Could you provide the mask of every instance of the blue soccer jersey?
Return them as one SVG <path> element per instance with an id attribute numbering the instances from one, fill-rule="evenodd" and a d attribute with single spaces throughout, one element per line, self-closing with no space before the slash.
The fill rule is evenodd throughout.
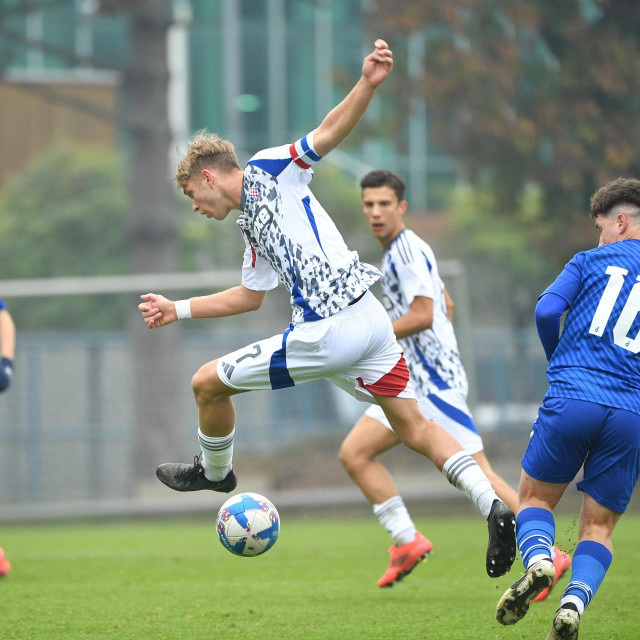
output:
<path id="1" fill-rule="evenodd" d="M 569 307 L 562 334 L 550 360 L 547 372 L 549 387 L 546 397 L 573 398 L 640 413 L 640 286 L 640 240 L 628 239 L 576 254 L 555 281 L 541 294 L 552 293 L 564 298 Z"/>
<path id="2" fill-rule="evenodd" d="M 0 301 L 0 310 L 6 308 L 6 304 L 1 298 Z"/>

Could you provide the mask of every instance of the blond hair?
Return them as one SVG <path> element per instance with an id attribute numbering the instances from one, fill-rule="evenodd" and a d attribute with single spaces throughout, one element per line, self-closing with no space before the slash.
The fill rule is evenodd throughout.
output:
<path id="1" fill-rule="evenodd" d="M 221 172 L 226 173 L 234 169 L 240 169 L 234 146 L 230 141 L 221 138 L 215 134 L 210 134 L 205 130 L 200 130 L 189 141 L 186 153 L 177 165 L 175 178 L 179 188 L 183 190 L 190 177 L 204 168 L 215 169 Z"/>

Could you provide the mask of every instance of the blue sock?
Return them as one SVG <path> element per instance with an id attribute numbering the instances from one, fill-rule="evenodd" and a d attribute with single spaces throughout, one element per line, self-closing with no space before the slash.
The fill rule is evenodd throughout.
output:
<path id="1" fill-rule="evenodd" d="M 551 557 L 555 536 L 555 522 L 551 511 L 541 508 L 531 507 L 522 510 L 518 515 L 516 521 L 516 532 L 518 545 L 524 566 L 528 569 L 533 558 L 539 561 L 539 556 Z"/>
<path id="2" fill-rule="evenodd" d="M 561 607 L 564 603 L 573 602 L 578 608 L 580 615 L 593 598 L 601 584 L 612 561 L 612 554 L 603 544 L 589 540 L 580 542 L 577 546 L 573 556 L 571 578 L 570 582 L 565 590 L 560 603 Z"/>

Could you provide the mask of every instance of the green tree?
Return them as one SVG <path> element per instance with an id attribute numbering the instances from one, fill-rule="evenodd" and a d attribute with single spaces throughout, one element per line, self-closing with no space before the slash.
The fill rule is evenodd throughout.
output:
<path id="1" fill-rule="evenodd" d="M 640 175 L 640 163 L 637 152 L 640 134 L 636 125 L 640 112 L 637 84 L 640 71 L 640 4 L 587 0 L 559 3 L 552 0 L 508 1 L 478 3 L 470 0 L 401 2 L 406 11 L 398 7 L 398 0 L 376 0 L 379 18 L 395 38 L 425 28 L 427 36 L 424 78 L 418 83 L 403 78 L 405 92 L 424 95 L 430 108 L 432 132 L 438 145 L 461 161 L 473 181 L 480 172 L 490 171 L 497 204 L 508 213 L 527 182 L 534 181 L 544 186 L 545 217 L 566 216 L 568 210 L 584 210 L 587 196 L 604 181 L 622 174 Z"/>
<path id="2" fill-rule="evenodd" d="M 540 224 L 544 214 L 542 198 L 543 193 L 538 184 L 527 183 L 508 217 L 500 215 L 493 190 L 486 187 L 458 186 L 453 190 L 448 212 L 449 231 L 446 238 L 450 246 L 455 247 L 456 257 L 468 264 L 468 272 L 472 282 L 470 293 L 475 323 L 503 324 L 507 326 L 528 326 L 532 320 L 532 311 L 538 296 L 556 275 L 557 267 L 546 258 L 546 249 L 555 239 L 552 225 Z"/>
<path id="3" fill-rule="evenodd" d="M 462 211 L 459 197 L 454 198 L 450 213 L 456 238 L 455 252 L 474 259 L 474 271 L 480 264 L 500 265 L 516 288 L 530 293 L 514 297 L 515 318 L 531 320 L 531 292 L 539 292 L 542 281 L 557 272 L 574 252 L 594 245 L 586 212 L 590 194 L 601 184 L 620 175 L 640 175 L 640 162 L 638 158 L 640 103 L 637 90 L 640 68 L 640 5 L 602 0 L 577 0 L 569 3 L 547 0 L 480 2 L 469 0 L 436 1 L 376 0 L 371 26 L 393 44 L 402 42 L 410 33 L 425 31 L 424 75 L 417 79 L 401 73 L 395 79 L 394 92 L 404 97 L 397 105 L 409 104 L 411 95 L 424 98 L 428 103 L 430 132 L 434 143 L 444 152 L 455 158 L 469 188 Z M 530 224 L 523 219 L 523 203 L 535 189 L 538 214 Z M 399 45 L 398 69 L 408 64 Z M 402 119 L 393 123 L 396 133 L 408 114 L 408 106 Z"/>
<path id="4" fill-rule="evenodd" d="M 0 254 L 3 258 L 2 279 L 124 274 L 128 268 L 124 223 L 128 207 L 128 192 L 119 158 L 115 153 L 106 149 L 76 147 L 68 143 L 60 143 L 40 156 L 6 186 L 0 196 Z M 21 330 L 75 329 L 82 328 L 101 329 L 121 327 L 125 304 L 121 296 L 70 296 L 65 298 L 17 299 L 12 302 L 12 311 Z"/>

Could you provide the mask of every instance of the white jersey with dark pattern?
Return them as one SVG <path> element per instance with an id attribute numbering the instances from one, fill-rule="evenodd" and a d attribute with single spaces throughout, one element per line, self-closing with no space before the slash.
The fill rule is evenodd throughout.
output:
<path id="1" fill-rule="evenodd" d="M 314 196 L 308 186 L 313 176 L 311 165 L 320 160 L 313 147 L 313 132 L 292 144 L 260 151 L 250 159 L 244 171 L 242 210 L 238 223 L 245 237 L 245 250 L 242 282 L 245 287 L 255 290 L 273 289 L 279 281 L 290 291 L 294 322 L 313 321 L 332 316 L 362 295 L 381 275 L 377 269 L 360 261 L 357 253 L 349 250 L 333 221 Z"/>
<path id="2" fill-rule="evenodd" d="M 459 389 L 466 394 L 468 389 L 467 377 L 461 362 L 453 327 L 447 314 L 443 283 L 440 278 L 434 254 L 429 245 L 408 229 L 404 229 L 385 249 L 382 263 L 383 279 L 382 283 L 383 303 L 393 321 L 407 314 L 415 297 L 421 296 L 433 299 L 433 327 L 398 340 L 402 347 L 418 395 L 427 395 L 447 389 Z"/>

